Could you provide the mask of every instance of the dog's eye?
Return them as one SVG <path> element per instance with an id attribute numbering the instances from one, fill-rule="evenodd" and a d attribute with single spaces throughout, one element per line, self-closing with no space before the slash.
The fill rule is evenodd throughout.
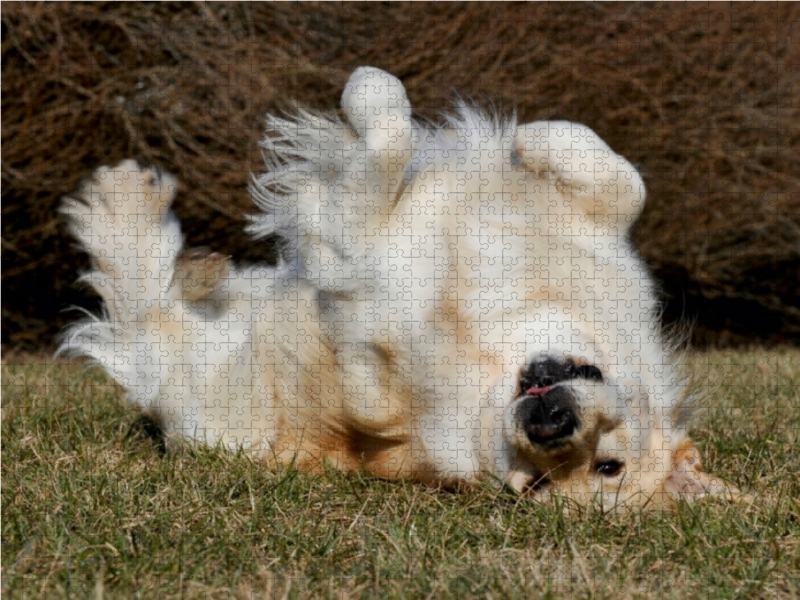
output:
<path id="1" fill-rule="evenodd" d="M 612 477 L 618 474 L 624 465 L 623 462 L 616 460 L 609 460 L 596 463 L 594 467 L 595 471 L 604 476 L 608 477 Z"/>

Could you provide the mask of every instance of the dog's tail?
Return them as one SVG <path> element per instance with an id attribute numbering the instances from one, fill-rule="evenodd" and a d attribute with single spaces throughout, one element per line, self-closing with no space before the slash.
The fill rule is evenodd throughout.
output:
<path id="1" fill-rule="evenodd" d="M 356 70 L 347 82 L 342 99 L 342 107 L 349 124 L 302 111 L 292 119 L 268 118 L 268 133 L 262 144 L 269 172 L 255 180 L 252 189 L 254 201 L 267 214 L 254 217 L 250 230 L 257 238 L 276 232 L 287 238 L 306 277 L 321 289 L 329 291 L 352 291 L 368 277 L 365 256 L 376 238 L 402 190 L 404 172 L 419 142 L 420 128 L 411 120 L 411 106 L 403 86 L 398 79 L 378 69 L 365 67 Z"/>
<path id="2" fill-rule="evenodd" d="M 172 177 L 152 169 L 141 169 L 130 159 L 112 167 L 101 167 L 72 195 L 63 200 L 59 211 L 67 217 L 69 230 L 92 259 L 93 269 L 79 279 L 91 286 L 103 300 L 103 310 L 100 317 L 86 313 L 89 319 L 70 325 L 65 331 L 58 354 L 87 357 L 102 367 L 143 405 L 158 392 L 160 367 L 158 355 L 160 324 L 182 292 L 181 286 L 175 286 L 175 260 L 183 245 L 179 222 L 168 209 L 175 194 L 177 183 Z"/>

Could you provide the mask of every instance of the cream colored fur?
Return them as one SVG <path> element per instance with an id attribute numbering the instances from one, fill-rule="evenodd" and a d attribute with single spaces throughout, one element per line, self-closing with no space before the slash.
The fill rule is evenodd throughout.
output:
<path id="1" fill-rule="evenodd" d="M 347 121 L 300 112 L 293 120 L 270 117 L 264 145 L 269 171 L 252 183 L 253 198 L 264 214 L 254 217 L 251 230 L 257 238 L 277 231 L 291 242 L 281 267 L 238 268 L 203 255 L 185 258 L 178 223 L 167 209 L 176 189 L 174 179 L 127 163 L 95 171 L 94 180 L 63 204 L 74 234 L 94 259 L 96 268 L 85 278 L 105 300 L 106 314 L 71 327 L 62 350 L 94 359 L 130 392 L 131 400 L 156 414 L 169 434 L 246 449 L 258 458 L 314 468 L 326 459 L 341 469 L 363 469 L 382 477 L 458 483 L 493 478 L 542 499 L 559 492 L 582 503 L 598 502 L 605 508 L 669 504 L 678 498 L 736 491 L 700 472 L 695 448 L 686 437 L 687 391 L 679 362 L 660 334 L 654 284 L 626 237 L 645 200 L 644 183 L 634 167 L 584 125 L 560 121 L 518 125 L 461 103 L 442 128 L 426 128 L 412 119 L 409 99 L 400 81 L 377 68 L 360 68 L 346 84 L 341 105 Z M 564 383 L 578 399 L 582 426 L 559 452 L 534 447 L 517 425 L 520 372 L 533 361 L 551 357 L 599 367 L 603 382 L 575 379 Z M 612 459 L 626 465 L 614 478 L 595 471 L 598 461 Z"/>

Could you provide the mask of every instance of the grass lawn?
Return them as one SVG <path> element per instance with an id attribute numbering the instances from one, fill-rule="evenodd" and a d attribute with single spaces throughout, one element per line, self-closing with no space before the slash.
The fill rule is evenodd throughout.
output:
<path id="1" fill-rule="evenodd" d="M 137 409 L 124 405 L 121 390 L 98 370 L 27 357 L 5 358 L 2 370 L 2 593 L 4 598 L 424 598 L 629 598 L 800 598 L 800 350 L 760 350 L 699 352 L 687 358 L 698 385 L 707 388 L 707 412 L 692 430 L 710 470 L 754 495 L 757 501 L 751 508 L 715 502 L 681 506 L 674 512 L 608 516 L 591 510 L 569 515 L 491 487 L 468 493 L 452 493 L 412 483 L 395 483 L 332 472 L 324 476 L 268 471 L 245 457 L 220 450 L 200 448 L 164 454 Z"/>

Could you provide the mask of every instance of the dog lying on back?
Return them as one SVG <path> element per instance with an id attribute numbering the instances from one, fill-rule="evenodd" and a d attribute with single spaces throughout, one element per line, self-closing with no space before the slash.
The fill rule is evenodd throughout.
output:
<path id="1" fill-rule="evenodd" d="M 271 117 L 264 143 L 269 171 L 253 181 L 252 196 L 264 214 L 254 217 L 251 231 L 257 238 L 276 232 L 291 242 L 279 267 L 237 267 L 218 254 L 184 250 L 179 224 L 169 208 L 178 183 L 172 177 L 128 162 L 100 169 L 63 207 L 72 232 L 93 259 L 94 269 L 83 277 L 103 297 L 105 313 L 69 327 L 61 351 L 90 358 L 118 381 L 133 401 L 155 416 L 169 436 L 247 450 L 257 459 L 313 471 L 327 462 L 342 470 L 363 470 L 376 476 L 453 484 L 491 478 L 540 500 L 559 494 L 583 504 L 597 503 L 604 509 L 671 505 L 678 499 L 739 492 L 702 472 L 698 452 L 686 432 L 692 404 L 680 366 L 660 334 L 654 284 L 625 237 L 645 201 L 644 183 L 634 167 L 584 125 L 539 121 L 519 126 L 462 103 L 441 128 L 428 128 L 412 119 L 410 104 L 400 80 L 375 68 L 359 68 L 349 79 L 341 102 L 346 121 L 302 112 L 290 120 Z"/>

